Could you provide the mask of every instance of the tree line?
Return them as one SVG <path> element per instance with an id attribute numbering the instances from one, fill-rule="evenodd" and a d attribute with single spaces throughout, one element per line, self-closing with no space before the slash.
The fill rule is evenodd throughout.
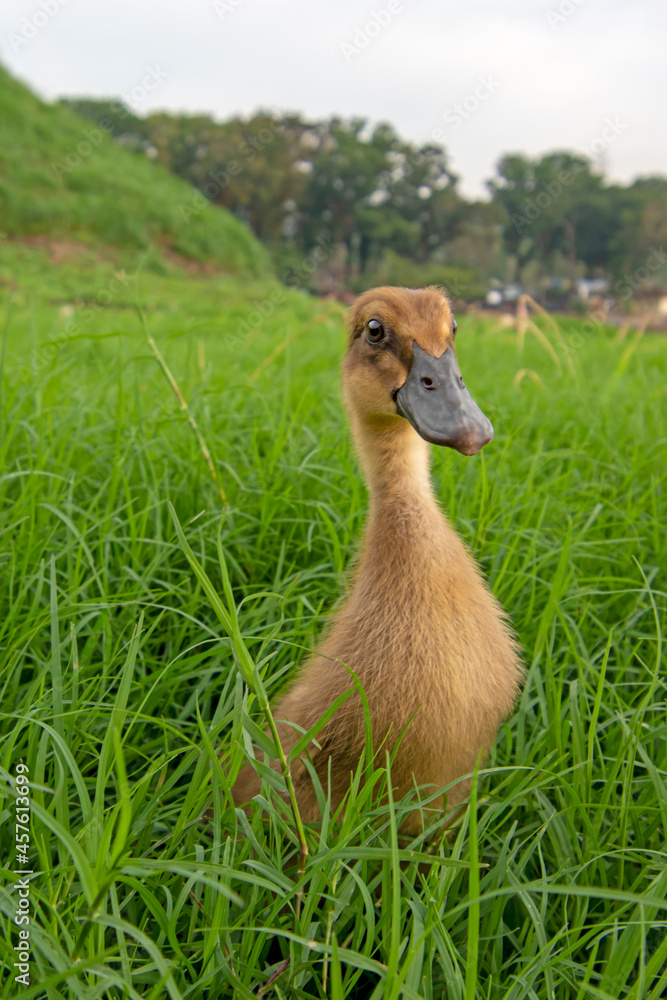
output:
<path id="1" fill-rule="evenodd" d="M 119 142 L 149 156 L 192 184 L 206 200 L 235 212 L 272 251 L 279 267 L 294 266 L 317 245 L 338 248 L 323 270 L 352 291 L 373 281 L 416 284 L 439 280 L 453 285 L 463 299 L 480 298 L 491 283 L 517 283 L 535 294 L 555 280 L 573 288 L 581 277 L 607 277 L 623 298 L 633 287 L 631 276 L 649 260 L 667 241 L 667 177 L 640 178 L 629 185 L 610 183 L 587 156 L 564 150 L 532 158 L 516 152 L 502 156 L 488 184 L 489 200 L 472 200 L 462 196 L 445 148 L 439 143 L 414 144 L 401 138 L 390 124 L 371 125 L 363 118 L 308 121 L 296 112 L 279 116 L 261 111 L 248 118 L 234 117 L 220 123 L 205 115 L 153 114 L 139 118 L 123 102 L 70 99 L 62 103 L 106 128 Z M 651 270 L 652 281 L 665 280 L 664 264 Z"/>

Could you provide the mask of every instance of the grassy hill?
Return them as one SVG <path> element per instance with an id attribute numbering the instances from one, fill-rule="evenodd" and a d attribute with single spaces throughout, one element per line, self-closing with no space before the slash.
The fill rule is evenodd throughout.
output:
<path id="1" fill-rule="evenodd" d="M 114 143 L 107 133 L 63 106 L 46 104 L 0 67 L 0 234 L 5 240 L 44 237 L 73 240 L 89 245 L 118 247 L 125 253 L 157 248 L 161 256 L 175 254 L 234 274 L 258 276 L 270 270 L 267 254 L 245 225 L 226 211 L 196 201 L 197 194 L 191 187 L 151 161 L 142 153 L 132 152 Z"/>

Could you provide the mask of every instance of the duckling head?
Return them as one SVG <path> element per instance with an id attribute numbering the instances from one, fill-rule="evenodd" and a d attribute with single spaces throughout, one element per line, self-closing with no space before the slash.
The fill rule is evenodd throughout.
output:
<path id="1" fill-rule="evenodd" d="M 447 297 L 436 286 L 419 289 L 380 287 L 366 292 L 353 303 L 350 316 L 350 339 L 343 366 L 343 386 L 346 402 L 354 419 L 368 426 L 386 429 L 393 424 L 398 428 L 406 419 L 422 438 L 432 443 L 452 448 L 466 455 L 473 455 L 494 438 L 492 424 L 473 400 L 462 380 L 456 358 L 454 344 L 456 326 Z"/>

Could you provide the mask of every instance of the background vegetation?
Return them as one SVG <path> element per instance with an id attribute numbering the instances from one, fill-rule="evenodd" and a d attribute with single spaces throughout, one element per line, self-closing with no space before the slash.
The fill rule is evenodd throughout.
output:
<path id="1" fill-rule="evenodd" d="M 25 998 L 160 997 L 396 997 L 463 1000 L 658 1000 L 667 989 L 666 753 L 661 621 L 664 610 L 665 355 L 661 341 L 570 319 L 518 329 L 464 315 L 457 340 L 463 375 L 497 428 L 495 442 L 474 459 L 434 448 L 433 478 L 439 497 L 509 612 L 524 647 L 528 676 L 517 710 L 504 726 L 470 803 L 447 839 L 436 826 L 408 844 L 396 836 L 405 803 L 381 804 L 387 761 L 375 760 L 370 781 L 353 789 L 344 822 L 329 817 L 306 831 L 310 854 L 301 880 L 293 819 L 268 781 L 248 820 L 231 806 L 226 769 L 239 766 L 261 729 L 256 679 L 274 696 L 312 647 L 339 593 L 363 527 L 366 495 L 347 432 L 337 381 L 344 338 L 344 309 L 278 282 L 268 269 L 253 276 L 263 252 L 239 222 L 215 207 L 200 216 L 220 250 L 215 273 L 172 255 L 180 226 L 154 209 L 153 192 L 169 188 L 175 202 L 192 190 L 142 158 L 106 141 L 95 153 L 96 170 L 116 182 L 116 215 L 129 214 L 141 239 L 114 242 L 103 227 L 107 202 L 92 189 L 85 217 L 71 188 L 50 187 L 43 178 L 58 131 L 19 87 L 14 96 L 41 126 L 25 170 L 3 150 L 3 204 L 18 204 L 12 237 L 0 241 L 0 817 L 2 998 L 15 996 L 16 893 L 13 786 L 17 760 L 28 764 L 31 784 L 31 984 Z M 35 206 L 61 220 L 40 243 L 26 224 L 33 181 Z M 170 387 L 155 351 L 176 377 L 181 398 Z M 307 257 L 298 256 L 294 274 L 308 275 Z M 210 450 L 214 479 L 192 422 Z M 67 111 L 68 129 L 88 127 Z"/>
<path id="2" fill-rule="evenodd" d="M 80 243 L 79 251 L 95 245 L 116 248 L 132 258 L 139 251 L 158 267 L 164 254 L 178 254 L 190 260 L 235 273 L 261 274 L 267 267 L 267 254 L 242 223 L 229 213 L 217 211 L 196 214 L 185 222 L 184 209 L 192 198 L 192 188 L 143 156 L 136 156 L 113 141 L 104 130 L 90 127 L 90 123 L 61 106 L 45 104 L 0 67 L 0 238 L 54 239 Z"/>
<path id="3" fill-rule="evenodd" d="M 420 146 L 402 139 L 389 123 L 372 126 L 364 119 L 310 121 L 297 114 L 273 115 L 264 113 L 217 122 L 206 116 L 182 116 L 159 113 L 140 118 L 118 101 L 71 100 L 64 103 L 97 122 L 103 121 L 117 141 L 152 157 L 201 191 L 207 200 L 234 211 L 284 263 L 286 252 L 308 253 L 319 244 L 339 246 L 337 278 L 344 286 L 359 290 L 371 281 L 388 281 L 400 265 L 406 272 L 400 283 L 408 284 L 418 267 L 422 285 L 435 273 L 467 302 L 479 299 L 491 282 L 519 282 L 535 294 L 546 296 L 550 287 L 574 289 L 578 278 L 607 276 L 615 285 L 613 296 L 621 300 L 631 298 L 637 289 L 627 281 L 667 239 L 667 177 L 642 178 L 627 186 L 608 182 L 588 156 L 567 150 L 547 153 L 533 159 L 517 152 L 501 156 L 495 177 L 488 182 L 491 201 L 471 201 L 461 195 L 445 149 L 435 141 Z M 654 281 L 667 282 L 665 259 L 648 276 Z"/>

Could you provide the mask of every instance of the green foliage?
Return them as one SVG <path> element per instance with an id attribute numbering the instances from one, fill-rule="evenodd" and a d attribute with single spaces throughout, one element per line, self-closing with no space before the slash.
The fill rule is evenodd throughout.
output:
<path id="1" fill-rule="evenodd" d="M 394 285 L 412 287 L 421 287 L 434 284 L 444 286 L 453 300 L 457 301 L 472 302 L 483 297 L 485 289 L 483 276 L 473 268 L 464 266 L 449 266 L 432 262 L 419 265 L 390 251 L 386 251 L 378 265 L 370 271 L 365 280 L 357 279 L 352 286 L 359 292 L 372 285 Z"/>
<path id="2" fill-rule="evenodd" d="M 241 664 L 273 697 L 313 645 L 338 595 L 364 526 L 366 497 L 345 425 L 337 377 L 345 339 L 342 308 L 266 283 L 139 270 L 110 303 L 105 301 L 112 265 L 50 268 L 39 255 L 13 257 L 5 246 L 2 261 L 16 289 L 1 294 L 0 669 L 1 854 L 5 868 L 0 897 L 3 996 L 13 996 L 16 894 L 13 785 L 17 760 L 26 762 L 33 791 L 30 838 L 31 984 L 25 997 L 250 997 L 276 973 L 265 997 L 307 998 L 328 996 L 479 1000 L 659 1000 L 667 985 L 665 688 L 660 627 L 665 601 L 659 567 L 665 565 L 664 350 L 658 339 L 616 341 L 615 332 L 572 320 L 522 344 L 514 333 L 462 316 L 457 341 L 463 375 L 496 426 L 495 442 L 474 460 L 434 448 L 433 479 L 442 501 L 514 621 L 529 669 L 525 689 L 480 777 L 474 801 L 449 834 L 403 843 L 396 830 L 408 802 L 382 802 L 388 762 L 372 762 L 367 783 L 355 782 L 345 820 L 307 829 L 309 856 L 300 882 L 295 825 L 270 775 L 248 818 L 231 808 L 228 786 L 264 721 L 238 670 Z M 228 499 L 223 506 L 195 435 L 146 342 L 144 323 L 162 352 L 212 455 Z M 168 503 L 172 502 L 192 553 L 220 596 L 207 592 L 176 534 Z"/>
<path id="3" fill-rule="evenodd" d="M 568 260 L 570 277 L 576 277 L 578 262 L 590 271 L 598 268 L 618 278 L 624 268 L 634 269 L 644 266 L 652 248 L 660 249 L 667 236 L 667 178 L 639 179 L 627 188 L 607 184 L 601 174 L 593 170 L 591 162 L 584 156 L 562 151 L 531 159 L 519 153 L 504 156 L 497 165 L 498 178 L 488 183 L 493 199 L 506 210 L 509 221 L 504 228 L 504 238 L 507 248 L 516 255 L 520 268 L 534 261 L 547 266 L 558 253 Z"/>
<path id="4" fill-rule="evenodd" d="M 344 120 L 334 117 L 324 122 L 310 122 L 295 114 L 275 116 L 260 112 L 247 119 L 237 118 L 218 123 L 206 116 L 156 114 L 132 121 L 132 115 L 121 112 L 130 132 L 124 134 L 124 141 L 131 139 L 138 148 L 147 143 L 156 150 L 158 161 L 199 189 L 206 198 L 237 213 L 263 241 L 274 246 L 279 256 L 288 248 L 302 257 L 320 242 L 341 247 L 348 276 L 364 272 L 388 250 L 416 257 L 422 263 L 459 232 L 467 204 L 460 197 L 443 148 L 433 143 L 418 147 L 401 139 L 389 125 L 383 123 L 370 130 L 365 119 Z M 97 122 L 119 112 L 109 101 L 71 100 L 66 103 Z"/>
<path id="5" fill-rule="evenodd" d="M 192 203 L 196 192 L 141 153 L 134 153 L 112 141 L 113 128 L 106 129 L 91 123 L 64 106 L 45 104 L 0 67 L 0 224 L 3 237 L 18 238 L 41 236 L 59 240 L 75 240 L 92 246 L 107 245 L 128 249 L 173 251 L 185 257 L 232 273 L 258 275 L 267 272 L 268 256 L 243 223 L 229 214 L 207 204 L 203 198 L 199 204 Z"/>
<path id="6" fill-rule="evenodd" d="M 405 141 L 386 123 L 372 128 L 365 119 L 309 121 L 297 114 L 278 116 L 260 112 L 247 119 L 236 117 L 219 123 L 204 115 L 190 116 L 159 114 L 140 119 L 113 102 L 82 100 L 68 103 L 95 121 L 112 118 L 124 142 L 155 151 L 158 161 L 199 189 L 206 198 L 237 213 L 265 243 L 272 245 L 280 256 L 285 251 L 304 256 L 320 241 L 337 246 L 343 262 L 341 283 L 350 288 L 381 269 L 387 251 L 426 266 L 437 263 L 473 268 L 484 280 L 477 298 L 481 298 L 490 278 L 521 282 L 538 295 L 544 279 L 564 274 L 572 285 L 578 277 L 606 275 L 620 283 L 614 297 L 624 299 L 623 277 L 645 267 L 650 254 L 667 243 L 667 178 L 643 178 L 628 186 L 608 184 L 586 156 L 564 150 L 530 158 L 514 152 L 500 157 L 496 177 L 488 182 L 492 202 L 472 202 L 461 197 L 444 148 L 434 142 L 421 146 Z M 667 267 L 649 271 L 650 281 L 667 282 Z"/>

